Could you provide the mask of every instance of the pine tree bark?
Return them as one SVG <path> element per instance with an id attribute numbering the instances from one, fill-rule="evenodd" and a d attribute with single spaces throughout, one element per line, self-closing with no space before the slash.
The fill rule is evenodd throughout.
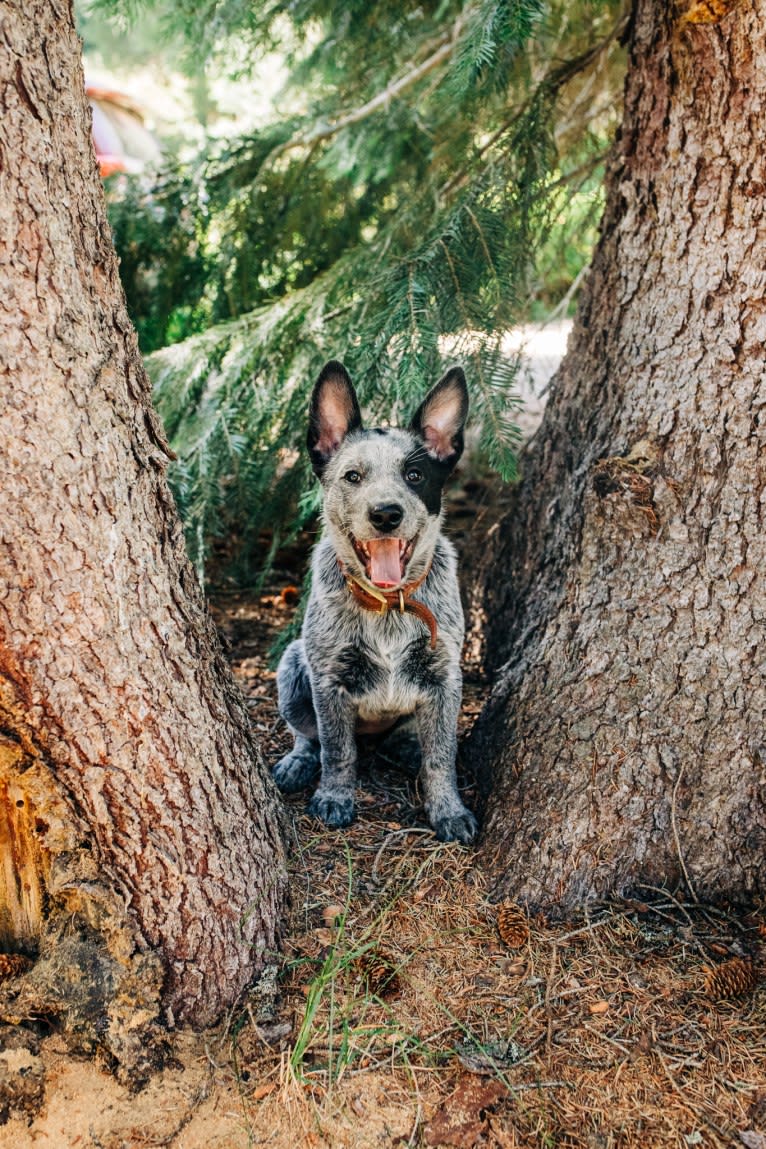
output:
<path id="1" fill-rule="evenodd" d="M 497 893 L 570 909 L 583 900 L 639 886 L 683 883 L 693 897 L 738 897 L 766 891 L 766 581 L 766 384 L 766 158 L 762 130 L 766 108 L 766 4 L 761 0 L 667 5 L 656 0 L 636 0 L 631 29 L 623 127 L 612 156 L 601 236 L 565 359 L 552 388 L 544 423 L 524 457 L 513 509 L 494 534 L 487 586 L 488 659 L 497 683 L 468 749 L 489 795 L 483 853 L 497 876 Z"/>
<path id="2" fill-rule="evenodd" d="M 219 1017 L 274 951 L 286 879 L 275 792 L 261 765 L 243 700 L 233 682 L 183 546 L 180 524 L 164 476 L 169 457 L 125 307 L 93 151 L 77 37 L 68 0 L 4 0 L 0 5 L 0 340 L 3 474 L 0 501 L 0 947 L 38 959 L 29 974 L 2 1001 L 6 1017 L 49 1011 L 71 1021 L 70 1030 L 107 1046 L 123 1064 L 140 1058 L 147 1042 L 140 1023 L 155 1017 L 160 1002 L 166 1018 L 203 1025 Z"/>

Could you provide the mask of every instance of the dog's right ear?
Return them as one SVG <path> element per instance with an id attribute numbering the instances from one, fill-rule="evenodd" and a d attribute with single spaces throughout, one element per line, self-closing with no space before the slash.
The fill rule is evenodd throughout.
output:
<path id="1" fill-rule="evenodd" d="M 357 397 L 349 376 L 342 363 L 332 360 L 325 365 L 314 387 L 311 400 L 307 446 L 315 473 L 321 478 L 324 469 L 349 432 L 362 427 L 361 413 Z"/>

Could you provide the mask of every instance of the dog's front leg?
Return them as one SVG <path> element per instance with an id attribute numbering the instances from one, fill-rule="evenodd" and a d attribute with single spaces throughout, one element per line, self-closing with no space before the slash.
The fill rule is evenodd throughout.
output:
<path id="1" fill-rule="evenodd" d="M 456 776 L 457 722 L 460 705 L 460 690 L 448 687 L 437 690 L 415 710 L 423 762 L 420 773 L 424 794 L 426 816 L 440 841 L 457 841 L 467 845 L 473 841 L 478 827 L 474 815 L 465 807 L 458 793 Z"/>
<path id="2" fill-rule="evenodd" d="M 321 781 L 308 807 L 308 812 L 322 820 L 326 825 L 337 828 L 349 825 L 354 820 L 354 792 L 356 777 L 357 751 L 355 734 L 357 713 L 357 706 L 344 688 L 335 683 L 326 682 L 314 685 L 314 699 L 321 750 Z"/>

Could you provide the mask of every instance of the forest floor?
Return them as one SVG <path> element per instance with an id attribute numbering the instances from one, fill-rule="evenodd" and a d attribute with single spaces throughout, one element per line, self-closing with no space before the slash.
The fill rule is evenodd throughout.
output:
<path id="1" fill-rule="evenodd" d="M 369 1149 L 391 1146 L 505 1147 L 678 1147 L 734 1145 L 766 1149 L 766 990 L 757 981 L 766 916 L 697 905 L 677 891 L 641 890 L 639 898 L 593 907 L 579 920 L 556 925 L 509 908 L 501 917 L 473 851 L 437 842 L 422 816 L 416 781 L 379 752 L 364 761 L 356 823 L 343 832 L 326 829 L 304 814 L 304 794 L 285 803 L 294 833 L 290 857 L 292 904 L 283 952 L 241 1005 L 213 1033 L 174 1035 L 172 1062 L 138 1094 L 132 1094 L 94 1061 L 72 1058 L 55 1034 L 42 1042 L 39 1059 L 45 1074 L 45 1104 L 29 1125 L 15 1116 L 0 1129 L 0 1149 L 244 1149 L 251 1146 Z M 274 675 L 266 654 L 293 610 L 307 547 L 299 544 L 286 554 L 262 593 L 220 590 L 212 604 L 269 762 L 285 751 L 290 739 L 276 712 Z M 499 507 L 491 485 L 474 480 L 452 492 L 450 517 L 467 569 Z M 468 650 L 462 730 L 469 729 L 486 693 L 475 651 Z M 462 779 L 467 803 L 476 799 L 469 779 Z"/>
<path id="2" fill-rule="evenodd" d="M 73 1058 L 55 1033 L 43 1040 L 27 1071 L 45 1073 L 45 1104 L 29 1124 L 15 1115 L 0 1127 L 0 1149 L 241 1149 L 264 1144 L 276 1149 L 382 1149 L 393 1147 L 625 1149 L 732 1145 L 766 1149 L 766 982 L 761 980 L 766 942 L 766 912 L 699 905 L 679 891 L 640 888 L 632 899 L 591 906 L 576 920 L 557 924 L 507 905 L 500 913 L 473 850 L 438 843 L 423 818 L 416 780 L 378 749 L 363 761 L 356 822 L 344 832 L 326 829 L 304 814 L 305 794 L 288 799 L 292 903 L 282 951 L 250 993 L 214 1032 L 171 1034 L 172 1060 L 140 1093 L 131 1093 L 96 1061 Z M 277 714 L 275 683 L 267 652 L 293 613 L 311 539 L 303 539 L 280 556 L 268 586 L 256 593 L 219 587 L 212 604 L 269 764 L 289 747 L 290 738 Z M 474 478 L 458 484 L 450 496 L 448 522 L 461 553 L 466 586 L 505 497 L 493 483 Z M 476 641 L 466 647 L 466 685 L 461 730 L 469 730 L 487 693 Z M 0 1057 L 0 1081 L 14 1069 L 8 1051 Z M 477 799 L 469 778 L 460 778 L 468 805 Z"/>

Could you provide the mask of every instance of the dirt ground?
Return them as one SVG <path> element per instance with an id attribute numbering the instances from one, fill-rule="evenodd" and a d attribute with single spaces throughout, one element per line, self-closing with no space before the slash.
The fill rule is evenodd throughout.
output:
<path id="1" fill-rule="evenodd" d="M 766 994 L 761 980 L 766 943 L 765 907 L 701 907 L 677 891 L 642 889 L 635 898 L 592 907 L 580 920 L 555 926 L 509 905 L 499 914 L 472 851 L 436 842 L 422 816 L 416 782 L 380 752 L 370 752 L 363 765 L 357 822 L 345 832 L 326 830 L 304 814 L 305 795 L 287 801 L 295 839 L 291 854 L 292 908 L 284 949 L 249 995 L 214 1033 L 172 1035 L 173 1059 L 143 1091 L 132 1095 L 95 1061 L 73 1059 L 55 1034 L 33 1049 L 0 1053 L 0 1078 L 14 1071 L 44 1080 L 44 1104 L 31 1122 L 13 1114 L 0 1129 L 0 1149 L 211 1149 L 420 1146 L 553 1148 L 740 1146 L 766 1149 Z M 269 762 L 290 743 L 276 712 L 274 678 L 266 653 L 294 610 L 306 539 L 281 556 L 268 587 L 256 594 L 219 588 L 212 603 Z M 480 537 L 497 513 L 496 493 L 479 480 L 452 493 L 450 518 L 469 569 Z M 468 648 L 462 729 L 469 728 L 486 693 L 475 646 Z M 474 800 L 470 779 L 462 779 L 465 801 Z"/>

